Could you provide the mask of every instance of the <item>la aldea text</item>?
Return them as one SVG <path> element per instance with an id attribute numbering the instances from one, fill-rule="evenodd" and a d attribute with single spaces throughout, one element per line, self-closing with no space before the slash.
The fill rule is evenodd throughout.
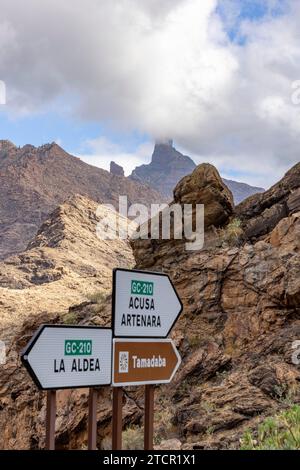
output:
<path id="1" fill-rule="evenodd" d="M 100 363 L 99 358 L 88 358 L 90 359 L 84 358 L 85 359 L 79 358 L 74 358 L 70 364 L 70 362 L 66 363 L 64 359 L 58 360 L 54 360 L 54 373 L 69 372 L 91 372 L 100 371 Z"/>

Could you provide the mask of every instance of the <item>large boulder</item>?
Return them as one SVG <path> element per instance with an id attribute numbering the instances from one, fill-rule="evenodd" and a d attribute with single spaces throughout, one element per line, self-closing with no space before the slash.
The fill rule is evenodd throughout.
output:
<path id="1" fill-rule="evenodd" d="M 224 183 L 215 167 L 209 164 L 201 164 L 189 175 L 183 178 L 177 185 L 174 191 L 174 199 L 170 206 L 166 211 L 170 210 L 171 220 L 171 228 L 170 239 L 157 238 L 150 236 L 148 222 L 142 226 L 141 234 L 148 233 L 148 237 L 131 240 L 137 262 L 142 262 L 143 268 L 147 268 L 156 263 L 158 258 L 164 257 L 167 254 L 172 246 L 172 256 L 177 259 L 185 252 L 186 244 L 194 240 L 187 239 L 183 224 L 180 226 L 172 214 L 172 206 L 175 204 L 191 204 L 193 217 L 193 229 L 202 230 L 202 227 L 196 226 L 196 204 L 204 204 L 204 218 L 205 240 L 209 237 L 209 232 L 214 233 L 216 227 L 221 227 L 229 221 L 234 211 L 234 206 L 233 197 L 231 192 Z M 161 224 L 161 220 L 157 215 L 151 219 L 151 228 L 156 227 L 156 232 L 159 232 L 157 226 Z M 194 250 L 201 249 L 194 246 Z M 185 215 L 188 212 L 184 210 Z"/>
<path id="2" fill-rule="evenodd" d="M 222 180 L 216 168 L 209 164 L 201 164 L 189 175 L 183 178 L 177 185 L 174 191 L 174 202 L 182 204 L 204 204 L 205 220 L 205 226 L 220 226 L 226 223 L 233 212 L 234 208 L 233 196 L 231 192 Z"/>

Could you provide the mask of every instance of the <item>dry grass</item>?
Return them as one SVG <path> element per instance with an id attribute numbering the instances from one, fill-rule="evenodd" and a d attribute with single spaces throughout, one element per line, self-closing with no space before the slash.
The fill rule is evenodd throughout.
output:
<path id="1" fill-rule="evenodd" d="M 237 246 L 241 243 L 243 236 L 244 232 L 242 226 L 241 220 L 237 218 L 234 218 L 228 225 L 220 230 L 219 234 L 222 245 L 233 246 Z"/>
<path id="2" fill-rule="evenodd" d="M 144 433 L 143 428 L 136 426 L 131 426 L 133 427 L 128 427 L 122 434 L 122 446 L 123 450 L 143 450 L 144 446 Z"/>

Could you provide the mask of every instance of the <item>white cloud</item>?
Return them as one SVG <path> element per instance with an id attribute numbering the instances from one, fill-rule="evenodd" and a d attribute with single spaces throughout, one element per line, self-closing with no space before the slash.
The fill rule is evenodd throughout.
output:
<path id="1" fill-rule="evenodd" d="M 8 102 L 10 109 L 32 112 L 48 106 L 66 93 L 70 96 L 72 113 L 83 119 L 104 121 L 121 130 L 137 130 L 154 137 L 171 137 L 189 154 L 195 155 L 196 161 L 211 160 L 226 173 L 231 170 L 248 172 L 267 185 L 271 183 L 295 162 L 299 161 L 299 137 L 300 107 L 294 106 L 291 100 L 291 82 L 300 79 L 300 6 L 298 0 L 289 0 L 290 10 L 286 15 L 275 17 L 269 15 L 257 22 L 243 21 L 240 34 L 248 39 L 244 47 L 230 43 L 224 29 L 224 25 L 216 12 L 217 0 L 71 0 L 28 0 L 20 5 L 20 0 L 0 0 L 0 75 L 10 90 Z M 234 10 L 238 4 L 227 0 L 230 17 L 235 22 L 237 15 Z M 127 159 L 133 157 L 118 150 L 117 154 Z M 277 0 L 269 0 L 270 7 L 277 4 Z M 139 152 L 135 157 L 138 162 L 141 158 Z"/>
<path id="2" fill-rule="evenodd" d="M 99 137 L 101 138 L 86 141 L 85 143 L 88 153 L 82 152 L 77 155 L 82 159 L 82 160 L 91 165 L 100 167 L 109 171 L 110 167 L 110 162 L 113 161 L 123 167 L 126 176 L 130 175 L 136 166 L 146 163 L 150 163 L 153 149 L 153 143 L 150 142 L 141 144 L 133 152 L 125 152 L 122 148 L 122 146 L 110 141 L 105 137 Z"/>

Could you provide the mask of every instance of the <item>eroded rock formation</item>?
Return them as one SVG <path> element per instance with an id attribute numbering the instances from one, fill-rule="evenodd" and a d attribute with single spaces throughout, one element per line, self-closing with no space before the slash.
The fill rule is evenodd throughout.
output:
<path id="1" fill-rule="evenodd" d="M 241 203 L 236 210 L 237 215 L 243 222 L 245 234 L 248 238 L 253 239 L 263 236 L 272 230 L 281 219 L 300 210 L 300 190 L 299 186 L 300 172 L 300 162 L 288 171 L 283 179 L 264 193 L 251 196 Z"/>
<path id="2" fill-rule="evenodd" d="M 204 249 L 196 251 L 185 251 L 185 240 L 134 240 L 132 246 L 138 268 L 165 272 L 170 275 L 183 301 L 184 311 L 172 334 L 184 361 L 172 384 L 156 388 L 155 433 L 160 448 L 213 449 L 239 448 L 241 436 L 247 428 L 256 427 L 265 417 L 300 400 L 300 369 L 293 361 L 293 342 L 300 339 L 300 252 L 299 171 L 298 165 L 263 198 L 251 198 L 234 211 L 231 194 L 223 184 L 215 168 L 204 165 L 180 182 L 175 191 L 176 202 L 206 203 L 208 207 Z M 8 363 L 1 367 L 0 388 L 0 424 L 3 431 L 0 440 L 1 448 L 44 448 L 45 398 L 32 383 L 19 360 L 19 353 L 40 323 L 70 321 L 82 324 L 110 325 L 111 316 L 110 277 L 112 268 L 121 262 L 129 267 L 134 263 L 128 242 L 120 241 L 104 243 L 95 237 L 95 204 L 80 197 L 58 208 L 43 226 L 27 251 L 0 264 L 2 336 L 8 344 Z M 85 448 L 87 440 L 87 390 L 59 391 L 56 438 L 58 448 Z M 109 447 L 111 431 L 111 390 L 101 389 L 98 405 L 98 447 Z M 143 407 L 143 390 L 139 388 L 124 392 L 124 429 L 137 425 L 141 434 Z M 254 236 L 246 231 L 262 217 L 267 219 L 263 229 Z M 234 238 L 228 237 L 232 222 L 240 218 L 242 231 Z M 89 289 L 106 293 L 100 301 L 85 295 L 89 285 Z M 286 207 L 280 218 L 269 220 L 268 213 L 277 212 L 277 204 Z"/>
<path id="3" fill-rule="evenodd" d="M 124 176 L 124 171 L 123 167 L 119 165 L 113 161 L 111 161 L 110 166 L 110 173 L 113 174 L 117 176 Z"/>
<path id="4" fill-rule="evenodd" d="M 173 190 L 180 180 L 194 171 L 197 166 L 190 157 L 184 155 L 174 148 L 172 140 L 165 140 L 156 142 L 151 162 L 135 168 L 130 177 L 132 179 L 148 185 L 157 190 L 165 196 L 169 202 L 173 197 Z M 238 204 L 250 195 L 264 191 L 264 188 L 254 187 L 240 182 L 224 179 L 223 181 L 233 193 L 235 204 Z"/>
<path id="5" fill-rule="evenodd" d="M 165 408 L 171 410 L 170 419 L 184 448 L 238 448 L 240 437 L 247 428 L 254 427 L 267 415 L 273 414 L 290 403 L 300 403 L 300 367 L 292 363 L 293 343 L 300 339 L 300 223 L 299 200 L 300 175 L 298 164 L 276 185 L 264 195 L 252 197 L 238 207 L 236 213 L 228 220 L 230 211 L 223 219 L 229 221 L 237 217 L 242 218 L 244 231 L 234 243 L 227 243 L 226 231 L 231 229 L 228 222 L 218 229 L 214 227 L 207 229 L 204 250 L 191 252 L 185 250 L 184 240 L 139 240 L 132 242 L 138 268 L 169 273 L 184 303 L 184 312 L 173 335 L 183 355 L 183 364 L 173 384 L 163 391 Z M 198 190 L 197 179 L 195 173 L 179 182 L 174 194 L 178 202 L 186 201 L 203 202 L 203 192 Z M 208 204 L 214 206 L 213 201 L 218 201 L 223 193 L 220 186 L 218 192 L 209 191 Z M 258 227 L 257 239 L 253 238 L 253 227 Z M 206 168 L 199 168 L 198 172 L 202 175 Z"/>
<path id="6" fill-rule="evenodd" d="M 45 394 L 38 391 L 20 362 L 19 353 L 41 323 L 63 323 L 72 324 L 80 322 L 84 324 L 105 325 L 110 323 L 110 313 L 100 315 L 101 307 L 97 300 L 110 295 L 112 269 L 117 266 L 124 267 L 133 267 L 134 261 L 129 244 L 126 240 L 102 240 L 96 236 L 97 224 L 103 215 L 108 217 L 96 203 L 78 195 L 71 198 L 53 212 L 42 226 L 27 250 L 0 263 L 0 339 L 6 343 L 7 363 L 1 366 L 0 385 L 0 425 L 2 430 L 0 440 L 0 449 L 42 448 L 44 444 Z M 86 437 L 87 405 L 88 390 L 64 390 L 58 396 L 57 439 L 58 448 L 64 445 L 80 449 L 84 444 Z M 110 424 L 111 402 L 109 388 L 101 391 L 99 405 L 99 419 L 105 423 L 101 427 L 104 437 Z M 135 415 L 139 413 L 133 406 L 132 402 L 125 413 Z"/>
<path id="7" fill-rule="evenodd" d="M 69 197 L 76 194 L 80 194 L 98 202 L 114 204 L 118 208 L 119 195 L 127 195 L 129 204 L 142 203 L 148 205 L 155 202 L 160 203 L 164 198 L 156 191 L 142 184 L 121 176 L 113 175 L 106 171 L 87 164 L 64 151 L 61 147 L 54 143 L 45 145 L 37 148 L 31 145 L 26 145 L 20 149 L 8 141 L 0 141 L 0 239 L 0 259 L 24 250 L 29 242 L 35 235 L 41 224 L 47 219 L 48 215 Z"/>

